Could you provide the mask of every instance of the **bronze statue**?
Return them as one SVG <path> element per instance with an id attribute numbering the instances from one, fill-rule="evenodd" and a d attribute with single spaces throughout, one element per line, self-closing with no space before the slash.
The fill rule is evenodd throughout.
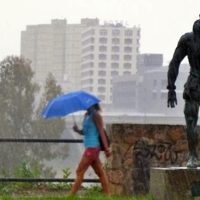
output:
<path id="1" fill-rule="evenodd" d="M 179 72 L 179 67 L 182 60 L 187 56 L 190 66 L 190 73 L 186 82 L 184 86 L 183 98 L 185 101 L 184 112 L 186 123 L 186 129 L 188 144 L 189 154 L 189 158 L 187 164 L 187 168 L 198 168 L 197 154 L 197 150 L 198 138 L 196 127 L 197 127 L 198 115 L 200 103 L 200 18 L 194 22 L 193 27 L 193 31 L 186 33 L 179 38 L 178 44 L 173 55 L 172 59 L 169 64 L 168 75 L 168 87 L 167 85 L 168 93 L 168 107 L 174 108 L 176 104 L 177 106 L 177 101 L 175 89 L 176 89 L 175 82 Z"/>

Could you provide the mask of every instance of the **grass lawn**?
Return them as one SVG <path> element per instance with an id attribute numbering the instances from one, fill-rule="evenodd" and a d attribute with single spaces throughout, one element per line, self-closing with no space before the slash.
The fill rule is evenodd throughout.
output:
<path id="1" fill-rule="evenodd" d="M 5 194 L 0 194 L 0 200 L 76 200 L 80 199 L 85 200 L 131 200 L 152 200 L 154 199 L 148 196 L 128 196 L 124 197 L 120 196 L 115 196 L 105 197 L 102 191 L 94 190 L 95 189 L 80 190 L 76 196 L 70 196 L 68 195 L 68 191 L 65 189 L 57 189 L 31 188 L 27 188 L 23 189 L 19 188 L 14 190 L 9 190 L 9 192 Z"/>
<path id="2" fill-rule="evenodd" d="M 96 196 L 75 196 L 71 197 L 67 196 L 44 196 L 46 197 L 38 196 L 32 197 L 28 196 L 24 197 L 20 196 L 0 196 L 0 200 L 76 200 L 80 199 L 85 200 L 117 200 L 153 200 L 152 198 L 148 197 L 114 197 Z"/>
<path id="3" fill-rule="evenodd" d="M 76 200 L 80 199 L 85 200 L 107 200 L 105 199 L 112 200 L 152 200 L 154 199 L 148 196 L 125 196 L 127 197 L 115 196 L 105 197 L 103 194 L 102 188 L 101 188 L 100 184 L 92 184 L 91 186 L 87 187 L 83 187 L 78 191 L 77 196 L 70 196 L 68 195 L 71 185 L 65 183 L 57 184 L 41 184 L 37 185 L 24 183 L 12 183 L 8 184 L 2 184 L 0 188 L 0 200 Z"/>

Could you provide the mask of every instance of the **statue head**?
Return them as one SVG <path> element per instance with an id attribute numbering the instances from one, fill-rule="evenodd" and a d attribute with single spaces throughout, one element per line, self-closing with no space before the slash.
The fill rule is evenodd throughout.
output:
<path id="1" fill-rule="evenodd" d="M 193 25 L 193 31 L 195 35 L 199 35 L 200 37 L 200 19 L 199 19 L 195 21 Z"/>

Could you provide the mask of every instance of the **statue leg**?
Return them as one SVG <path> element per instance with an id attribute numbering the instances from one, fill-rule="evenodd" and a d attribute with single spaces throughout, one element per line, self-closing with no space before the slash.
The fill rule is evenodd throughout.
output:
<path id="1" fill-rule="evenodd" d="M 198 164 L 197 159 L 197 154 L 196 150 L 198 141 L 198 137 L 196 128 L 198 119 L 199 105 L 196 101 L 187 101 L 186 99 L 185 104 L 184 112 L 186 123 L 186 129 L 188 144 L 189 155 L 189 159 L 187 165 L 188 168 L 197 168 Z"/>

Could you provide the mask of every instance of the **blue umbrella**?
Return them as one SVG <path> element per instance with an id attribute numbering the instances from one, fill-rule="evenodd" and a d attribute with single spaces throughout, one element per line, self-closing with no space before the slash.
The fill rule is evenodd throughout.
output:
<path id="1" fill-rule="evenodd" d="M 77 91 L 75 92 L 71 92 L 63 95 L 57 96 L 59 97 L 54 98 L 49 102 L 45 108 L 42 113 L 42 116 L 47 119 L 47 118 L 58 117 L 62 117 L 75 112 L 79 111 L 86 110 L 93 105 L 101 101 L 95 96 L 94 95 L 84 91 Z"/>

